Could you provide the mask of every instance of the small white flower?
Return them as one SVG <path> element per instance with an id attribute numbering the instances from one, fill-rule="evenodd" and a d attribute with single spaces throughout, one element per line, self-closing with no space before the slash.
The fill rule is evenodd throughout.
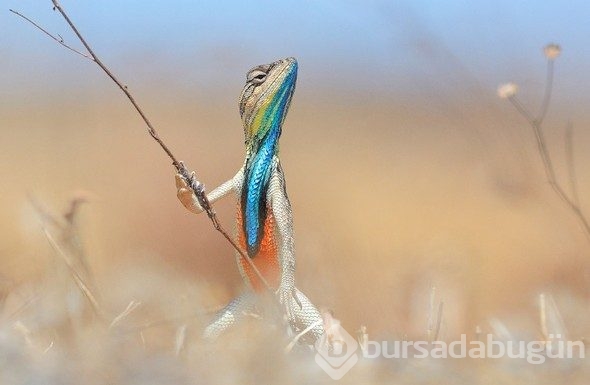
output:
<path id="1" fill-rule="evenodd" d="M 515 95 L 518 91 L 518 86 L 514 83 L 510 82 L 508 83 L 502 84 L 498 87 L 497 91 L 497 95 L 501 98 L 504 99 L 509 98 Z"/>
<path id="2" fill-rule="evenodd" d="M 561 53 L 561 47 L 557 44 L 550 43 L 552 44 L 547 44 L 544 48 L 544 54 L 549 60 L 553 60 L 557 58 Z"/>

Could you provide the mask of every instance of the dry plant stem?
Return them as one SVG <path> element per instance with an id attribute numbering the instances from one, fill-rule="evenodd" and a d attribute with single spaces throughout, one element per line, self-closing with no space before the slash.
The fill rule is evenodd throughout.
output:
<path id="1" fill-rule="evenodd" d="M 65 12 L 57 0 L 52 0 L 54 7 L 62 16 L 76 35 L 82 44 L 83 44 L 91 58 L 111 79 L 121 90 L 127 97 L 147 126 L 148 128 L 148 132 L 152 137 L 156 141 L 172 160 L 174 166 L 178 168 L 178 161 L 172 153 L 160 138 L 154 127 L 134 98 L 128 90 L 127 86 L 120 82 L 118 78 L 107 68 L 97 56 Z"/>
<path id="2" fill-rule="evenodd" d="M 438 308 L 437 317 L 437 321 L 434 336 L 434 341 L 438 341 L 438 340 L 440 333 L 442 322 L 443 310 L 444 302 L 440 301 Z"/>
<path id="3" fill-rule="evenodd" d="M 60 229 L 62 231 L 66 230 L 64 224 L 59 221 L 43 207 L 41 205 L 33 196 L 28 196 L 28 200 L 33 208 L 37 213 L 40 218 L 42 223 L 49 223 L 56 228 Z"/>
<path id="4" fill-rule="evenodd" d="M 128 305 L 125 310 L 115 317 L 112 321 L 109 326 L 109 329 L 111 329 L 116 325 L 122 320 L 130 314 L 138 307 L 142 304 L 141 303 L 134 300 L 132 300 Z"/>
<path id="5" fill-rule="evenodd" d="M 549 330 L 547 324 L 547 303 L 545 294 L 540 294 L 539 297 L 539 320 L 541 331 L 542 334 L 545 341 L 549 340 Z"/>
<path id="6" fill-rule="evenodd" d="M 442 320 L 443 302 L 439 301 L 436 317 L 436 319 L 434 314 L 436 294 L 436 286 L 431 286 L 429 300 L 429 304 L 427 326 L 427 334 L 428 342 L 431 343 L 434 341 L 437 341 L 440 330 Z"/>
<path id="7" fill-rule="evenodd" d="M 576 201 L 569 197 L 557 180 L 554 168 L 547 147 L 543 132 L 538 120 L 533 118 L 532 116 L 515 96 L 509 96 L 509 100 L 521 115 L 523 115 L 533 129 L 537 145 L 538 151 L 542 159 L 547 180 L 553 190 L 564 203 L 574 214 L 583 229 L 588 240 L 590 241 L 590 224 L 582 211 Z"/>
<path id="8" fill-rule="evenodd" d="M 186 342 L 186 336 L 187 326 L 188 325 L 184 324 L 177 328 L 175 336 L 175 356 L 179 356 L 182 351 L 184 350 Z"/>
<path id="9" fill-rule="evenodd" d="M 74 52 L 96 63 L 119 88 L 123 92 L 147 126 L 149 135 L 155 140 L 166 153 L 171 160 L 173 165 L 177 170 L 189 183 L 190 188 L 193 190 L 200 204 L 206 212 L 215 227 L 250 266 L 261 281 L 270 292 L 274 294 L 274 292 L 252 261 L 238 245 L 221 225 L 206 195 L 204 186 L 190 173 L 183 163 L 178 161 L 171 151 L 165 144 L 159 136 L 156 130 L 129 90 L 127 86 L 122 83 L 98 57 L 74 24 L 57 0 L 51 0 L 55 9 L 59 12 L 83 45 L 88 52 L 88 55 L 79 52 L 63 42 L 63 39 L 56 37 L 30 19 L 18 12 L 10 10 L 15 14 L 21 17 L 43 32 L 61 45 Z"/>
<path id="10" fill-rule="evenodd" d="M 13 312 L 6 318 L 9 320 L 15 320 L 17 316 L 18 316 L 23 312 L 33 305 L 36 302 L 40 300 L 41 296 L 37 293 L 36 295 L 29 298 Z"/>
<path id="11" fill-rule="evenodd" d="M 532 116 L 515 96 L 509 96 L 509 100 L 521 115 L 523 115 L 533 129 L 538 150 L 543 162 L 546 175 L 549 182 L 556 180 L 554 169 L 547 147 L 543 132 L 537 120 L 532 117 Z"/>
<path id="12" fill-rule="evenodd" d="M 67 49 L 89 60 L 95 61 L 94 59 L 88 55 L 81 52 L 65 43 L 61 37 L 57 37 L 50 33 L 45 29 L 29 18 L 17 11 L 10 9 L 8 10 L 30 23 L 34 26 L 59 44 L 63 46 Z"/>
<path id="13" fill-rule="evenodd" d="M 68 257 L 53 238 L 47 229 L 43 228 L 44 233 L 52 247 L 61 258 L 64 262 L 70 271 L 74 280 L 79 288 L 86 297 L 95 313 L 100 319 L 104 320 L 103 313 L 95 297 L 80 275 L 73 266 L 70 262 Z"/>
<path id="14" fill-rule="evenodd" d="M 548 58 L 547 63 L 547 67 L 545 89 L 543 99 L 540 110 L 538 116 L 536 120 L 539 126 L 541 126 L 548 110 L 549 104 L 551 97 L 553 85 L 554 65 L 554 60 Z"/>

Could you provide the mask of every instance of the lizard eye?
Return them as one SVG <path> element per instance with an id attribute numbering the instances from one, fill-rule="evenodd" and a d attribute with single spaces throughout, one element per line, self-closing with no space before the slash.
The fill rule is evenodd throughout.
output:
<path id="1" fill-rule="evenodd" d="M 247 74 L 247 82 L 251 82 L 253 84 L 260 84 L 264 82 L 266 78 L 267 74 L 267 73 L 259 69 L 254 69 Z"/>

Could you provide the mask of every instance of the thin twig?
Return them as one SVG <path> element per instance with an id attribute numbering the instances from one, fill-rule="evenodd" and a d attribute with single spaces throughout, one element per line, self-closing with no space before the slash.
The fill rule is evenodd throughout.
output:
<path id="1" fill-rule="evenodd" d="M 83 279 L 72 264 L 66 254 L 54 239 L 47 229 L 43 227 L 43 231 L 51 246 L 61 258 L 64 262 L 68 268 L 77 285 L 81 291 L 86 297 L 95 313 L 100 319 L 104 319 L 102 311 L 95 297 L 90 289 L 86 284 Z"/>
<path id="2" fill-rule="evenodd" d="M 547 67 L 545 88 L 544 95 L 540 110 L 536 120 L 538 125 L 541 126 L 547 113 L 552 93 L 554 72 L 554 60 L 548 58 L 547 63 Z"/>
<path id="3" fill-rule="evenodd" d="M 57 0 L 52 0 L 54 7 L 62 16 L 75 34 L 86 49 L 93 60 L 111 79 L 121 90 L 127 97 L 149 129 L 148 132 L 152 137 L 161 147 L 171 159 L 173 161 L 173 165 L 178 168 L 178 162 L 176 158 L 160 138 L 156 130 L 142 109 L 129 91 L 127 86 L 122 83 L 102 62 L 94 52 L 90 45 L 86 41 Z"/>
<path id="4" fill-rule="evenodd" d="M 549 339 L 549 333 L 547 325 L 547 320 L 546 297 L 543 293 L 539 295 L 539 321 L 541 329 L 542 334 L 545 341 Z"/>
<path id="5" fill-rule="evenodd" d="M 76 197 L 71 200 L 68 210 L 60 217 L 55 216 L 46 209 L 33 197 L 29 195 L 29 200 L 33 208 L 36 210 L 43 227 L 50 225 L 59 232 L 60 245 L 69 245 L 68 250 L 68 255 L 72 256 L 76 261 L 89 282 L 92 283 L 93 281 L 92 275 L 85 256 L 84 250 L 80 243 L 75 222 L 80 204 L 86 202 L 86 198 L 82 197 Z"/>
<path id="6" fill-rule="evenodd" d="M 15 319 L 18 316 L 42 297 L 41 296 L 40 294 L 35 294 L 35 295 L 26 299 L 22 299 L 26 301 L 18 307 L 15 311 L 10 314 L 7 318 L 9 320 Z"/>
<path id="7" fill-rule="evenodd" d="M 30 197 L 30 202 L 37 213 L 41 222 L 42 229 L 52 247 L 63 261 L 67 267 L 74 281 L 80 290 L 87 299 L 95 313 L 101 321 L 104 321 L 104 314 L 100 307 L 96 298 L 89 286 L 74 264 L 72 258 L 74 258 L 80 268 L 83 269 L 87 280 L 92 280 L 84 255 L 83 250 L 77 239 L 74 222 L 77 213 L 77 209 L 84 199 L 80 198 L 73 199 L 68 210 L 63 216 L 64 222 L 58 219 L 42 207 L 34 198 Z M 59 230 L 61 242 L 56 241 L 47 227 L 49 223 Z M 65 245 L 71 245 L 64 250 L 60 244 Z"/>
<path id="8" fill-rule="evenodd" d="M 438 340 L 442 319 L 443 303 L 441 300 L 438 304 L 437 312 L 435 317 L 436 288 L 437 286 L 431 286 L 430 291 L 428 311 L 428 317 L 427 334 L 428 342 L 431 343 Z"/>
<path id="9" fill-rule="evenodd" d="M 94 61 L 92 57 L 76 49 L 65 43 L 62 37 L 58 33 L 57 37 L 50 33 L 45 29 L 32 20 L 21 13 L 10 8 L 9 11 L 24 19 L 25 20 L 41 31 L 59 44 L 63 46 L 67 49 L 89 60 Z"/>
<path id="10" fill-rule="evenodd" d="M 195 179 L 194 174 L 189 172 L 182 162 L 178 161 L 177 159 L 163 141 L 149 119 L 126 86 L 110 70 L 100 59 L 79 31 L 57 0 L 51 0 L 54 6 L 54 10 L 59 12 L 88 52 L 88 55 L 79 52 L 63 42 L 63 39 L 57 38 L 48 32 L 30 19 L 18 12 L 10 10 L 15 14 L 21 17 L 43 32 L 61 45 L 95 62 L 103 71 L 119 88 L 123 92 L 147 126 L 147 130 L 149 134 L 160 146 L 172 161 L 173 165 L 180 174 L 189 182 L 189 186 L 195 194 L 199 203 L 203 208 L 212 222 L 216 230 L 221 233 L 224 237 L 240 255 L 250 266 L 260 280 L 269 291 L 274 294 L 274 291 L 248 256 L 237 244 L 229 234 L 222 226 L 215 213 L 206 195 L 204 185 Z"/>
<path id="11" fill-rule="evenodd" d="M 184 324 L 183 325 L 177 328 L 175 336 L 175 356 L 179 356 L 179 355 L 184 348 L 185 347 L 187 330 L 187 326 L 188 325 Z"/>
<path id="12" fill-rule="evenodd" d="M 547 181 L 556 194 L 573 213 L 583 229 L 588 240 L 590 241 L 590 223 L 575 200 L 569 197 L 562 186 L 558 182 L 553 164 L 547 146 L 541 125 L 539 123 L 538 119 L 533 118 L 526 108 L 521 103 L 516 96 L 512 95 L 507 98 L 516 109 L 527 121 L 533 130 L 535 137 L 539 154 L 543 162 L 544 170 L 546 175 Z M 551 65 L 549 68 L 554 69 Z"/>
<path id="13" fill-rule="evenodd" d="M 428 309 L 427 326 L 427 331 L 426 329 L 428 341 L 430 344 L 432 341 L 432 333 L 434 320 L 433 319 L 433 310 L 434 306 L 435 298 L 436 287 L 431 285 L 429 295 Z"/>
<path id="14" fill-rule="evenodd" d="M 437 317 L 437 321 L 434 336 L 434 341 L 438 341 L 438 340 L 440 333 L 442 323 L 442 319 L 444 302 L 442 300 L 439 304 L 438 308 Z"/>
<path id="15" fill-rule="evenodd" d="M 109 326 L 109 329 L 111 329 L 131 313 L 138 307 L 141 305 L 141 302 L 133 300 L 132 300 L 125 309 L 125 310 L 115 317 L 112 321 Z"/>
<path id="16" fill-rule="evenodd" d="M 28 198 L 31 205 L 36 212 L 40 219 L 43 224 L 50 224 L 61 231 L 65 231 L 66 226 L 61 222 L 57 220 L 55 216 L 49 213 L 49 211 L 40 204 L 37 199 L 30 195 L 29 194 Z"/>
<path id="17" fill-rule="evenodd" d="M 533 129 L 537 145 L 538 150 L 543 162 L 546 175 L 549 182 L 556 180 L 554 169 L 547 147 L 543 132 L 541 127 L 528 111 L 516 97 L 511 95 L 508 99 L 513 105 L 527 120 Z"/>

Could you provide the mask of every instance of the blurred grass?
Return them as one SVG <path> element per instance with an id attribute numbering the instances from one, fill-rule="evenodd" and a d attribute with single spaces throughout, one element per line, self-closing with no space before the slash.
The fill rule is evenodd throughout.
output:
<path id="1" fill-rule="evenodd" d="M 570 215 L 546 186 L 531 135 L 519 117 L 489 100 L 478 110 L 469 103 L 448 110 L 399 99 L 322 101 L 305 90 L 297 94 L 283 133 L 281 154 L 295 216 L 298 285 L 321 307 L 332 309 L 350 332 L 365 324 L 372 336 L 387 338 L 420 338 L 427 328 L 428 288 L 436 285 L 438 297 L 445 302 L 442 337 L 449 340 L 461 333 L 473 334 L 477 325 L 487 329 L 490 318 L 499 317 L 518 330 L 538 335 L 537 293 L 554 292 L 574 340 L 587 334 L 589 244 Z M 12 304 L 36 298 L 21 317 L 3 318 L 5 366 L 37 378 L 75 381 L 79 372 L 115 383 L 186 382 L 193 380 L 238 382 L 245 376 L 275 382 L 294 382 L 288 374 L 306 367 L 304 377 L 315 382 L 324 375 L 305 356 L 287 359 L 276 352 L 283 347 L 258 334 L 256 324 L 231 334 L 240 341 L 230 349 L 237 371 L 227 371 L 223 345 L 203 346 L 196 336 L 212 312 L 243 289 L 230 248 L 214 231 L 206 218 L 189 215 L 176 200 L 172 166 L 148 136 L 130 107 L 114 92 L 101 97 L 87 87 L 74 95 L 52 94 L 43 105 L 0 106 L 4 130 L 0 166 L 2 172 L 0 234 L 3 291 Z M 164 100 L 156 88 L 140 95 L 166 141 L 210 189 L 233 175 L 243 162 L 242 134 L 235 100 L 230 97 L 205 98 L 183 94 Z M 75 289 L 54 273 L 56 260 L 27 197 L 29 193 L 55 211 L 65 208 L 75 190 L 86 190 L 93 198 L 80 210 L 79 230 L 103 300 L 114 315 L 124 309 L 132 299 L 143 303 L 127 322 L 139 325 L 178 316 L 182 319 L 149 328 L 142 335 L 111 335 L 93 320 L 72 321 L 62 303 Z M 483 374 L 505 378 L 504 368 L 486 364 L 483 368 L 460 362 L 447 367 L 429 366 L 432 376 L 461 374 L 457 382 L 469 383 Z M 576 122 L 580 197 L 590 190 L 588 154 L 581 150 L 590 144 L 588 125 Z M 365 363 L 354 370 L 348 381 L 362 380 L 369 371 L 375 383 L 392 377 L 388 364 Z M 188 352 L 180 362 L 173 355 L 175 334 L 187 324 Z M 225 225 L 232 226 L 235 203 L 230 198 L 216 205 Z M 411 363 L 396 375 L 403 382 L 417 377 L 422 363 Z M 31 329 L 31 348 L 12 327 L 16 320 Z M 559 166 L 562 136 L 557 130 L 548 134 Z M 527 369 L 514 383 L 548 375 L 543 369 Z M 250 355 L 280 361 L 274 366 L 259 366 Z M 208 349 L 221 349 L 216 356 L 207 354 Z M 584 374 L 576 369 L 571 378 Z"/>

